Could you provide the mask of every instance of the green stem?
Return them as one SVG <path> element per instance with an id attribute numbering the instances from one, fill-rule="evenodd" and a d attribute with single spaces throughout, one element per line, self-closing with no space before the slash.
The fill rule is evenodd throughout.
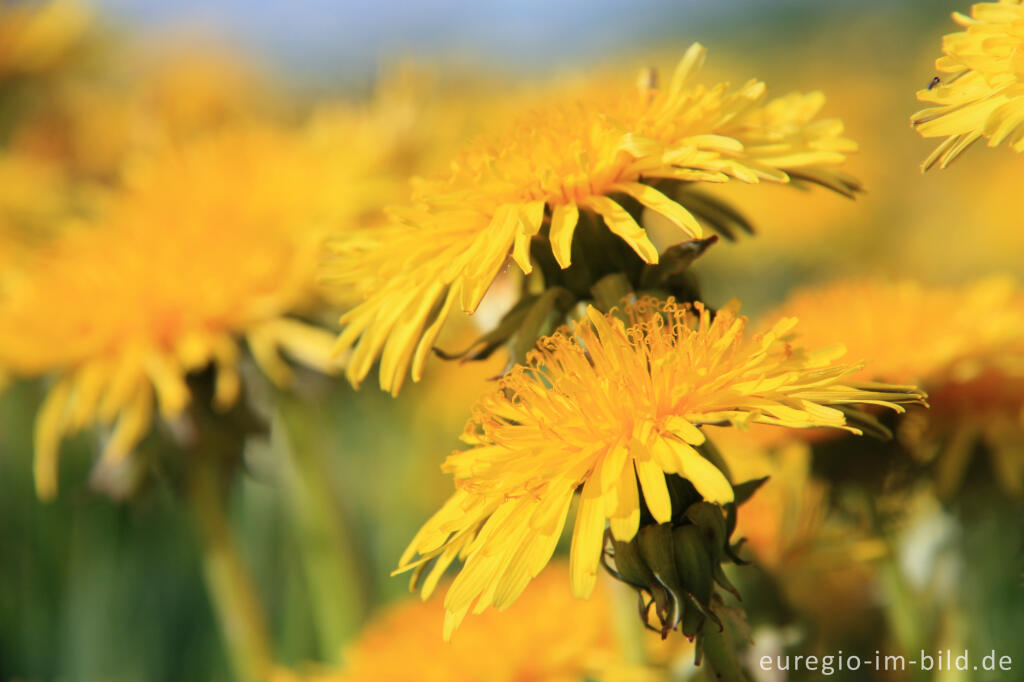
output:
<path id="1" fill-rule="evenodd" d="M 201 456 L 196 459 L 189 492 L 189 497 L 202 539 L 202 561 L 205 580 L 235 676 L 241 682 L 261 682 L 269 678 L 271 667 L 270 647 L 262 610 L 250 577 L 232 537 L 224 503 L 226 494 L 215 459 Z"/>
<path id="2" fill-rule="evenodd" d="M 355 546 L 341 509 L 331 490 L 329 470 L 321 455 L 323 448 L 315 436 L 317 426 L 311 422 L 309 406 L 282 394 L 278 399 L 280 424 L 286 441 L 280 450 L 286 453 L 290 464 L 286 485 L 291 520 L 299 540 L 300 559 L 311 597 L 311 608 L 320 654 L 325 662 L 340 663 L 342 645 L 357 632 L 366 608 L 363 570 L 357 559 L 360 554 Z"/>
<path id="3" fill-rule="evenodd" d="M 884 613 L 889 629 L 897 644 L 907 655 L 925 649 L 928 638 L 925 610 L 920 603 L 920 599 L 908 582 L 898 561 L 895 544 L 877 508 L 874 495 L 858 486 L 854 491 L 854 497 L 866 511 L 875 535 L 885 543 L 887 550 L 884 557 L 880 559 L 879 578 L 885 597 Z M 928 678 L 927 674 L 919 669 L 911 673 L 914 680 L 924 680 Z"/>

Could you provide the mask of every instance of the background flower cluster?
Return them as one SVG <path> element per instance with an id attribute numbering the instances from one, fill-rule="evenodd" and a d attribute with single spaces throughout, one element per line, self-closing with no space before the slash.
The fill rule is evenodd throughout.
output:
<path id="1" fill-rule="evenodd" d="M 845 385 L 807 392 L 807 414 L 773 413 L 754 373 L 736 391 L 763 402 L 692 411 L 666 431 L 683 470 L 707 435 L 734 483 L 769 478 L 741 507 L 733 536 L 746 566 L 731 566 L 717 584 L 743 593 L 743 618 L 731 601 L 720 608 L 748 663 L 764 654 L 993 649 L 1024 663 L 1019 633 L 1024 625 L 1024 239 L 1018 99 L 1024 88 L 1015 40 L 1024 55 L 1024 14 L 1014 1 L 978 10 L 948 3 L 747 3 L 741 12 L 705 4 L 684 12 L 668 3 L 642 3 L 652 21 L 624 21 L 612 3 L 598 3 L 576 23 L 570 1 L 550 21 L 566 31 L 561 49 L 487 45 L 475 9 L 446 6 L 441 28 L 410 10 L 426 37 L 389 18 L 397 46 L 371 30 L 330 56 L 316 53 L 316 18 L 297 21 L 309 44 L 261 35 L 262 5 L 229 37 L 181 30 L 174 16 L 119 13 L 73 0 L 0 4 L 0 679 L 549 680 L 703 680 L 692 642 L 676 631 L 666 640 L 637 626 L 635 597 L 596 566 L 605 518 L 570 471 L 581 433 L 630 441 L 643 392 L 603 413 L 601 372 L 583 380 L 588 368 L 629 366 L 607 342 L 619 329 L 578 294 L 568 273 L 559 289 L 531 290 L 530 272 L 577 273 L 597 215 L 647 272 L 680 241 L 704 238 L 691 269 L 723 335 L 740 310 L 752 355 L 768 351 L 779 394 L 832 372 Z M 495 569 L 485 529 L 525 495 L 545 500 L 543 550 L 530 549 L 530 586 L 515 546 Z M 671 517 L 657 454 L 636 457 L 641 493 L 658 523 Z M 242 633 L 249 649 L 226 645 L 223 599 L 244 602 L 250 592 L 259 600 L 259 624 Z M 392 572 L 441 554 L 423 594 L 440 584 L 461 597 L 420 602 Z M 720 471 L 699 457 L 690 479 L 707 501 L 733 502 Z M 466 616 L 451 645 L 442 643 L 442 623 L 480 594 L 507 609 Z M 642 522 L 605 491 L 615 541 L 630 539 Z M 488 448 L 528 442 L 538 460 L 523 474 Z M 907 411 L 838 411 L 848 384 L 865 400 Z M 594 517 L 583 579 L 571 523 Z M 452 583 L 442 571 L 470 543 L 485 548 Z M 594 400 L 568 410 L 559 373 Z M 232 561 L 210 559 L 223 529 L 230 528 Z M 324 6 L 324 32 L 345 11 L 359 27 L 359 9 Z M 604 159 L 562 144 L 582 130 Z M 575 311 L 577 326 L 532 347 Z M 635 164 L 620 164 L 622 130 L 628 130 Z M 645 366 L 622 372 L 623 386 L 647 374 Z M 469 520 L 450 500 L 475 499 Z M 506 314 L 527 299 L 534 316 Z M 906 671 L 885 679 L 933 680 Z M 675 346 L 651 354 L 671 364 Z M 687 183 L 678 196 L 657 182 Z M 550 502 L 543 475 L 560 485 Z"/>

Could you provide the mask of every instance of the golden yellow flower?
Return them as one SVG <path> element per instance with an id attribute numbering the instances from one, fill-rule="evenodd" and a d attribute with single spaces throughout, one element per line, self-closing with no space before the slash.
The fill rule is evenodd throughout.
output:
<path id="1" fill-rule="evenodd" d="M 553 561 L 538 577 L 520 600 L 503 612 L 489 612 L 465 625 L 456 640 L 444 644 L 437 638 L 436 623 L 443 615 L 443 605 L 437 600 L 424 602 L 411 598 L 382 609 L 344 651 L 345 666 L 340 670 L 313 666 L 296 670 L 278 668 L 271 682 L 493 682 L 580 682 L 597 679 L 606 682 L 636 682 L 665 679 L 654 667 L 666 668 L 693 657 L 693 644 L 682 638 L 664 641 L 654 632 L 646 633 L 643 644 L 649 667 L 639 662 L 625 662 L 614 622 L 611 588 L 621 587 L 607 581 L 599 582 L 590 600 L 583 601 L 573 598 L 566 584 L 569 569 L 563 560 Z"/>
<path id="2" fill-rule="evenodd" d="M 267 106 L 270 94 L 264 77 L 259 74 L 254 64 L 247 63 L 242 55 L 233 53 L 223 47 L 191 41 L 180 41 L 160 48 L 152 54 L 138 53 L 139 68 L 132 75 L 132 84 L 126 88 L 137 106 L 151 119 L 150 125 L 159 124 L 174 133 L 192 133 L 212 128 L 218 125 L 251 118 L 253 113 Z"/>
<path id="3" fill-rule="evenodd" d="M 366 300 L 341 318 L 347 326 L 339 340 L 339 348 L 356 347 L 346 373 L 354 384 L 360 383 L 380 357 L 380 386 L 396 394 L 408 371 L 418 381 L 433 343 L 453 304 L 472 313 L 510 256 L 525 274 L 532 271 L 531 241 L 545 238 L 560 268 L 569 267 L 574 234 L 583 212 L 598 218 L 648 263 L 658 262 L 658 253 L 646 231 L 624 207 L 633 201 L 672 222 L 690 239 L 701 236 L 702 226 L 670 187 L 689 182 L 788 182 L 793 175 L 847 191 L 854 182 L 835 169 L 857 145 L 843 137 L 839 120 L 814 120 L 824 101 L 821 93 L 793 94 L 765 103 L 765 84 L 753 80 L 732 92 L 726 83 L 709 87 L 692 82 L 706 55 L 703 46 L 690 47 L 664 89 L 647 76 L 637 85 L 609 86 L 605 81 L 569 91 L 524 114 L 499 133 L 482 136 L 459 157 L 446 177 L 416 183 L 412 206 L 395 210 L 396 225 L 389 229 L 344 237 L 337 245 L 337 276 L 370 292 Z"/>
<path id="4" fill-rule="evenodd" d="M 796 320 L 784 319 L 763 335 L 745 335 L 746 319 L 726 308 L 713 315 L 700 304 L 691 307 L 645 298 L 621 311 L 630 325 L 589 307 L 586 321 L 541 340 L 526 366 L 515 367 L 479 405 L 462 438 L 471 448 L 451 454 L 443 467 L 455 476 L 457 491 L 418 533 L 401 559 L 399 571 L 417 567 L 415 582 L 430 562 L 435 561 L 421 588 L 428 596 L 443 572 L 458 556 L 464 566 L 446 595 L 446 639 L 467 613 L 508 606 L 550 559 L 564 527 L 576 491 L 581 488 L 571 548 L 571 583 L 576 596 L 587 598 L 595 584 L 607 520 L 614 538 L 628 542 L 637 532 L 641 515 L 640 492 L 654 521 L 668 523 L 673 513 L 665 476 L 675 474 L 689 480 L 705 499 L 722 504 L 733 500 L 733 489 L 723 474 L 695 448 L 706 441 L 700 425 L 765 423 L 798 428 L 825 426 L 857 432 L 834 405 L 869 403 L 902 410 L 897 403 L 919 401 L 922 394 L 905 387 L 850 384 L 844 378 L 858 367 L 833 362 L 844 350 L 839 346 L 806 352 L 784 341 Z"/>
<path id="5" fill-rule="evenodd" d="M 867 279 L 842 281 L 797 291 L 776 310 L 766 316 L 766 326 L 781 318 L 799 318 L 802 340 L 811 345 L 843 342 L 852 359 L 868 363 L 856 376 L 861 379 L 920 385 L 930 391 L 944 384 L 969 381 L 991 370 L 1015 371 L 1024 368 L 1024 299 L 1011 278 L 993 277 L 962 287 L 928 287 L 911 280 L 890 281 Z"/>
<path id="6" fill-rule="evenodd" d="M 215 49 L 189 44 L 165 49 L 154 55 L 144 50 L 121 47 L 114 50 L 117 62 L 131 65 L 112 73 L 112 69 L 98 70 L 102 77 L 76 77 L 49 89 L 14 127 L 10 141 L 12 149 L 59 162 L 80 178 L 116 179 L 126 158 L 144 151 L 149 152 L 170 140 L 180 141 L 230 125 L 251 124 L 269 111 L 269 97 L 258 76 L 241 58 Z"/>
<path id="7" fill-rule="evenodd" d="M 970 18 L 958 12 L 952 18 L 966 30 L 946 35 L 943 40 L 943 56 L 936 61 L 935 67 L 942 75 L 917 93 L 918 100 L 938 105 L 915 113 L 910 120 L 923 137 L 946 137 L 921 166 L 926 171 L 937 163 L 943 169 L 983 136 L 990 148 L 1007 141 L 1016 152 L 1024 151 L 1024 64 L 1024 9 L 1019 0 L 999 0 L 999 2 L 978 3 L 972 6 Z"/>
<path id="8" fill-rule="evenodd" d="M 391 607 L 373 620 L 347 652 L 345 673 L 333 679 L 351 682 L 403 682 L 414 679 L 425 682 L 515 682 L 523 680 L 542 682 L 568 682 L 593 678 L 613 655 L 615 641 L 610 616 L 610 601 L 604 590 L 599 590 L 592 601 L 582 602 L 573 598 L 566 585 L 567 568 L 561 563 L 555 563 L 543 572 L 519 602 L 502 614 L 493 613 L 468 625 L 454 642 L 443 644 L 437 638 L 436 624 L 444 609 L 438 600 L 424 603 L 414 599 Z"/>
<path id="9" fill-rule="evenodd" d="M 707 427 L 707 431 L 738 481 L 768 476 L 768 480 L 743 506 L 737 517 L 736 535 L 744 540 L 744 547 L 759 565 L 771 572 L 790 604 L 812 618 L 818 631 L 837 631 L 846 635 L 854 628 L 863 627 L 873 607 L 871 592 L 878 560 L 888 552 L 885 542 L 875 535 L 869 519 L 831 511 L 828 486 L 811 474 L 812 454 L 809 443 L 793 438 L 786 440 L 770 437 L 765 432 L 771 427 L 754 427 L 748 430 Z"/>
<path id="10" fill-rule="evenodd" d="M 868 362 L 857 378 L 917 384 L 929 392 L 930 411 L 910 414 L 901 424 L 900 437 L 918 453 L 928 458 L 944 452 L 939 472 L 940 486 L 947 492 L 958 482 L 979 436 L 990 446 L 999 480 L 1010 490 L 1024 494 L 1024 457 L 1020 445 L 1024 436 L 1024 296 L 1010 278 L 993 277 L 960 287 L 927 287 L 912 281 L 853 280 L 798 292 L 766 319 L 768 325 L 780 317 L 799 316 L 803 337 L 809 343 L 829 343 L 841 338 L 848 347 L 852 358 Z"/>
<path id="11" fill-rule="evenodd" d="M 287 383 L 292 372 L 279 353 L 326 372 L 338 369 L 339 362 L 329 356 L 334 335 L 296 317 L 313 311 L 319 300 L 317 271 L 325 236 L 340 221 L 353 221 L 365 210 L 368 192 L 358 161 L 301 134 L 264 126 L 247 126 L 172 147 L 131 167 L 129 185 L 107 200 L 94 224 L 60 235 L 34 255 L 24 272 L 0 296 L 0 367 L 14 377 L 53 375 L 56 379 L 39 413 L 36 428 L 36 484 L 41 497 L 56 493 L 58 447 L 63 436 L 94 423 L 115 425 L 104 451 L 104 462 L 115 462 L 129 454 L 151 424 L 156 402 L 164 418 L 179 416 L 191 398 L 185 377 L 212 364 L 217 369 L 215 405 L 229 407 L 240 395 L 239 341 L 244 339 L 256 362 L 277 383 Z"/>

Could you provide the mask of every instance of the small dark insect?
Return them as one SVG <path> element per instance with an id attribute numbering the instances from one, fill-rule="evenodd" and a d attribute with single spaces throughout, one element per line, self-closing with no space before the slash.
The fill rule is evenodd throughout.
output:
<path id="1" fill-rule="evenodd" d="M 659 80 L 658 75 L 658 70 L 654 67 L 648 67 L 639 72 L 637 80 L 637 86 L 644 91 L 649 91 L 657 89 Z"/>
<path id="2" fill-rule="evenodd" d="M 931 90 L 941 83 L 941 79 L 937 76 L 934 76 L 927 87 L 927 90 Z"/>

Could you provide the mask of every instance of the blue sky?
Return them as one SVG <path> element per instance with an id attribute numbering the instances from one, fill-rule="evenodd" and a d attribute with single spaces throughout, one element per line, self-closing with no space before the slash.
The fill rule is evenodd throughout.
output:
<path id="1" fill-rule="evenodd" d="M 532 68 L 556 60 L 592 58 L 595 54 L 621 51 L 641 40 L 656 39 L 693 22 L 694 27 L 723 6 L 711 0 L 566 0 L 559 2 L 540 0 L 436 0 L 419 2 L 394 0 L 203 1 L 197 0 L 96 0 L 103 13 L 147 30 L 189 29 L 225 38 L 243 48 L 265 54 L 273 63 L 301 72 L 344 64 L 346 72 L 371 70 L 383 57 L 423 54 L 469 56 Z M 748 0 L 732 5 L 741 7 L 757 0 Z"/>

